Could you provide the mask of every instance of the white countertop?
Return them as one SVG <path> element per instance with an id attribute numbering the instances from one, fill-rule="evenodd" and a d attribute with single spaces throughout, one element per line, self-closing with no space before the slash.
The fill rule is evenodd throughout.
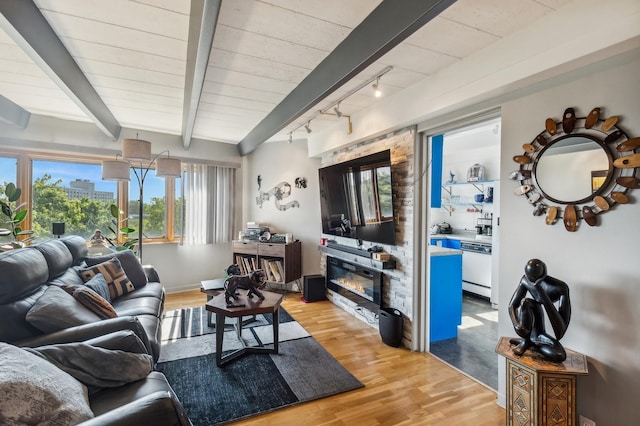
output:
<path id="1" fill-rule="evenodd" d="M 429 246 L 429 255 L 434 256 L 458 255 L 459 255 L 463 254 L 461 250 L 442 247 L 436 246 Z"/>

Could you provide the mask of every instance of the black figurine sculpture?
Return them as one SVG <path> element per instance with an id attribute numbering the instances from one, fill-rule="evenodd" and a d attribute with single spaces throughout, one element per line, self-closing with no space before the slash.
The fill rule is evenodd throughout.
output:
<path id="1" fill-rule="evenodd" d="M 529 348 L 539 353 L 548 360 L 554 362 L 563 362 L 566 358 L 566 353 L 559 341 L 565 334 L 570 320 L 571 310 L 569 295 L 569 289 L 566 283 L 548 275 L 545 263 L 538 259 L 530 259 L 525 266 L 525 272 L 509 304 L 509 312 L 515 331 L 520 338 L 511 338 L 510 342 L 516 345 L 512 351 L 517 355 L 521 355 Z M 552 326 L 555 338 L 545 332 L 545 312 Z M 527 293 L 531 296 L 526 298 Z"/>

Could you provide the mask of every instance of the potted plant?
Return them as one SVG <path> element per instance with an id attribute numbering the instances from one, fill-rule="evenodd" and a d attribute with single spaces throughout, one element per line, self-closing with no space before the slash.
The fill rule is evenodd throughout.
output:
<path id="1" fill-rule="evenodd" d="M 29 210 L 25 208 L 27 203 L 16 204 L 22 193 L 21 189 L 12 183 L 8 183 L 4 189 L 3 197 L 0 197 L 0 207 L 3 214 L 7 219 L 3 222 L 8 224 L 8 228 L 0 228 L 0 236 L 10 236 L 13 238 L 9 243 L 12 249 L 24 247 L 24 244 L 34 239 L 34 237 L 28 237 L 34 233 L 30 230 L 25 230 L 19 225 L 25 220 Z"/>
<path id="2" fill-rule="evenodd" d="M 111 203 L 110 208 L 110 213 L 112 217 L 111 224 L 109 228 L 113 235 L 111 238 L 104 236 L 107 240 L 116 251 L 120 251 L 129 249 L 130 250 L 137 254 L 136 247 L 138 242 L 138 238 L 129 238 L 129 234 L 136 233 L 135 229 L 128 226 L 120 227 L 123 223 L 127 222 L 128 218 L 120 218 L 122 214 L 117 205 Z M 118 236 L 120 234 L 124 235 L 124 242 L 119 245 Z"/>

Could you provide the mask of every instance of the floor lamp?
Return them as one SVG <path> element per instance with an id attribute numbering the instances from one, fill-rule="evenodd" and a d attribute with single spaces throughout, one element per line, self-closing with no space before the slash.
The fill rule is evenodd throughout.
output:
<path id="1" fill-rule="evenodd" d="M 144 201 L 143 197 L 144 183 L 147 174 L 155 162 L 156 177 L 169 177 L 176 178 L 181 177 L 182 171 L 180 159 L 169 157 L 169 150 L 164 151 L 154 156 L 151 153 L 151 142 L 138 139 L 123 139 L 122 159 L 118 159 L 118 154 L 115 160 L 106 160 L 102 162 L 102 180 L 130 181 L 130 170 L 133 170 L 139 186 L 139 220 L 138 257 L 142 262 L 143 222 Z M 161 157 L 163 153 L 167 153 L 167 157 Z"/>

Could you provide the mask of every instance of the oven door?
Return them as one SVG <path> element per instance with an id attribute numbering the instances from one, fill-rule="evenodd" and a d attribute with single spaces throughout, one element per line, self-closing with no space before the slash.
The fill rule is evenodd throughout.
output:
<path id="1" fill-rule="evenodd" d="M 463 289 L 470 292 L 487 298 L 491 298 L 491 279 L 492 259 L 492 255 L 473 251 L 462 250 L 462 271 Z"/>

